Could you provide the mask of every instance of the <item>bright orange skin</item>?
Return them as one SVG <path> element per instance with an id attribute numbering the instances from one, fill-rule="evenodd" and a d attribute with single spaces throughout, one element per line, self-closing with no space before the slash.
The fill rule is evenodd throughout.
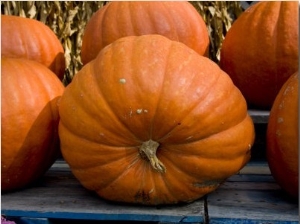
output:
<path id="1" fill-rule="evenodd" d="M 298 40 L 299 24 L 298 1 L 290 2 L 268 1 L 257 3 L 245 11 L 234 23 L 226 35 L 221 49 L 220 66 L 233 80 L 235 84 L 242 92 L 246 100 L 253 108 L 270 109 L 280 89 L 285 82 L 292 74 L 298 70 Z"/>
<path id="2" fill-rule="evenodd" d="M 169 39 L 179 41 L 185 44 L 200 54 L 208 56 L 209 51 L 209 36 L 206 25 L 200 15 L 190 3 L 186 2 L 168 2 L 152 1 L 148 2 L 130 1 L 129 2 L 122 1 L 118 2 L 111 2 L 98 10 L 89 21 L 85 29 L 82 44 L 82 50 L 81 57 L 84 65 L 96 57 L 99 51 L 109 44 L 122 37 L 129 36 L 136 36 L 148 34 L 159 34 L 168 37 Z"/>
<path id="3" fill-rule="evenodd" d="M 193 201 L 214 190 L 227 178 L 240 170 L 250 159 L 250 151 L 254 138 L 253 122 L 248 115 L 245 101 L 241 93 L 233 84 L 230 78 L 211 60 L 198 54 L 183 44 L 158 35 L 146 35 L 138 37 L 127 37 L 120 39 L 101 51 L 97 58 L 89 63 L 78 72 L 62 96 L 59 110 L 61 118 L 59 126 L 62 153 L 74 174 L 85 187 L 96 192 L 102 197 L 110 200 L 153 205 Z M 139 146 L 150 139 L 160 144 L 156 155 L 166 168 L 165 173 L 155 171 L 147 159 L 143 158 L 139 152 Z"/>
<path id="4" fill-rule="evenodd" d="M 282 188 L 295 198 L 298 198 L 299 182 L 298 178 L 299 174 L 298 168 L 299 164 L 298 154 L 299 146 L 299 131 L 298 126 L 299 122 L 298 117 L 299 117 L 298 98 L 298 73 L 296 73 L 289 78 L 280 91 L 271 110 L 270 115 L 267 132 L 267 156 L 270 169 L 275 179 Z"/>
<path id="5" fill-rule="evenodd" d="M 47 26 L 41 22 L 36 20 L 17 16 L 7 15 L 1 15 L 1 56 L 19 58 L 24 58 L 33 60 L 43 64 L 51 70 L 62 80 L 64 75 L 65 69 L 65 62 L 64 51 L 62 46 L 59 40 L 53 31 Z"/>
<path id="6" fill-rule="evenodd" d="M 64 86 L 54 73 L 44 66 L 37 62 L 25 59 L 7 58 L 2 58 L 1 63 L 1 190 L 6 191 L 19 189 L 25 187 L 44 173 L 53 163 L 57 157 L 59 152 L 58 130 L 58 123 L 59 119 L 57 102 L 64 90 Z"/>

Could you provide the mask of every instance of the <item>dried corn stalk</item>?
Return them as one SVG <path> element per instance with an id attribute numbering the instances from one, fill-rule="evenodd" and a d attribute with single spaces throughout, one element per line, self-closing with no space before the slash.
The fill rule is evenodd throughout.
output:
<path id="1" fill-rule="evenodd" d="M 202 2 L 191 1 L 193 5 L 201 15 L 206 23 L 209 34 L 210 40 L 210 58 L 217 63 L 219 62 L 220 58 L 220 49 L 225 36 L 232 24 L 236 19 L 243 11 L 240 1 L 200 1 Z"/>
<path id="2" fill-rule="evenodd" d="M 65 50 L 66 66 L 64 81 L 65 85 L 71 82 L 73 76 L 81 69 L 82 65 L 80 56 L 83 32 L 86 25 L 93 13 L 105 5 L 106 2 L 102 1 L 99 2 L 95 1 L 1 1 L 1 14 L 15 15 L 25 17 L 36 19 L 46 24 L 55 32 L 62 44 Z M 207 25 L 210 36 L 210 58 L 214 61 L 218 63 L 219 59 L 221 45 L 225 35 L 232 23 L 239 15 L 242 11 L 242 9 L 239 1 L 236 2 L 232 1 L 225 2 L 221 1 L 202 1 L 198 2 L 191 2 L 202 16 Z"/>

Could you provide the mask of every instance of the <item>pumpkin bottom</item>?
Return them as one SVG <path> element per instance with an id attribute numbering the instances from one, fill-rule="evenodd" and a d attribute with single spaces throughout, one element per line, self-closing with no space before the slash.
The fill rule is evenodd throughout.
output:
<path id="1" fill-rule="evenodd" d="M 289 170 L 289 167 L 286 166 L 281 159 L 269 159 L 268 161 L 272 175 L 280 187 L 285 191 L 291 196 L 294 198 L 298 198 L 298 191 L 299 187 L 298 180 L 299 182 L 297 168 L 293 170 Z M 280 167 L 276 164 L 282 164 Z"/>
<path id="2" fill-rule="evenodd" d="M 174 200 L 170 198 L 166 200 L 165 198 L 152 198 L 151 195 L 152 191 L 147 191 L 142 189 L 133 193 L 132 199 L 128 199 L 121 195 L 114 194 L 111 192 L 107 192 L 102 190 L 97 192 L 96 192 L 98 196 L 108 201 L 115 202 L 125 203 L 130 204 L 138 204 L 150 206 L 166 205 L 185 204 L 190 203 L 197 200 L 214 191 L 223 183 L 226 181 L 224 180 L 222 181 L 208 181 L 204 183 L 202 183 L 198 185 L 198 189 L 196 194 L 189 197 L 184 196 L 180 198 L 180 192 L 178 195 L 178 199 Z M 186 195 L 186 192 L 182 192 L 182 195 Z"/>
<path id="3" fill-rule="evenodd" d="M 28 160 L 29 161 L 37 160 L 33 157 L 32 157 L 22 163 L 14 163 L 9 167 L 4 169 L 2 166 L 1 175 L 1 192 L 8 192 L 22 189 L 27 187 L 32 184 L 37 180 L 44 175 L 44 174 L 52 165 L 58 157 L 59 153 L 58 151 L 49 156 L 45 159 L 40 160 L 42 161 L 33 162 L 32 164 L 28 164 Z"/>
<path id="4" fill-rule="evenodd" d="M 2 155 L 1 174 L 1 190 L 5 192 L 10 191 L 18 190 L 26 187 L 35 181 L 43 175 L 53 164 L 60 154 L 59 140 L 58 136 L 54 133 L 54 134 L 46 137 L 44 140 L 39 143 L 33 143 L 29 145 L 25 146 L 18 150 L 18 153 L 14 155 L 13 154 L 14 158 L 12 162 L 8 163 L 3 162 L 3 161 L 12 159 L 6 155 Z M 9 148 L 9 146 L 2 146 L 2 151 L 14 150 Z M 36 133 L 33 133 L 34 136 L 27 136 L 27 139 L 30 143 L 36 134 Z"/>
<path id="5" fill-rule="evenodd" d="M 74 175 L 86 189 L 96 192 L 98 196 L 108 201 L 135 204 L 140 204 L 153 206 L 160 205 L 168 205 L 187 203 L 197 200 L 214 191 L 232 175 L 242 168 L 250 160 L 251 154 L 249 150 L 245 155 L 234 161 L 239 166 L 234 168 L 230 167 L 225 173 L 222 168 L 222 174 L 212 177 L 208 174 L 203 174 L 203 177 L 192 177 L 177 173 L 178 168 L 170 166 L 170 162 L 162 157 L 155 161 L 159 161 L 160 166 L 153 166 L 148 157 L 141 157 L 127 170 L 120 165 L 120 170 L 125 170 L 125 172 L 119 175 L 109 183 L 101 178 L 105 173 L 116 172 L 112 169 L 108 169 L 117 164 L 114 164 L 106 167 L 105 171 L 92 167 L 88 170 L 79 168 L 77 169 L 71 168 Z M 218 172 L 219 168 L 210 168 Z M 94 178 L 86 178 L 86 175 L 91 176 Z M 129 158 L 122 160 L 126 163 L 125 161 L 130 159 Z M 156 171 L 155 167 L 159 167 Z M 124 167 L 128 167 L 126 164 Z"/>

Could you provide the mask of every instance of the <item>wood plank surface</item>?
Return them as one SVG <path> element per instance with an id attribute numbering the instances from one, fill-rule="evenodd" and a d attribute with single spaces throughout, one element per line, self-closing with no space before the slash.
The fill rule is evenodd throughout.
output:
<path id="1" fill-rule="evenodd" d="M 57 219 L 70 219 L 93 220 L 116 220 L 146 221 L 169 222 L 179 223 L 180 222 L 191 223 L 195 222 L 202 223 L 204 219 L 204 200 L 195 201 L 194 203 L 174 206 L 159 206 L 153 207 L 137 205 L 133 205 L 114 203 L 103 200 L 93 193 L 83 188 L 71 173 L 66 164 L 57 163 L 46 173 L 45 177 L 33 186 L 23 190 L 11 193 L 2 194 L 1 208 L 3 214 L 7 216 L 18 217 L 52 218 Z"/>
<path id="2" fill-rule="evenodd" d="M 49 218 L 54 219 L 84 220 L 151 221 L 161 223 L 218 223 L 223 224 L 233 223 L 288 224 L 293 224 L 298 223 L 298 204 L 287 199 L 285 194 L 275 182 L 271 175 L 266 162 L 251 162 L 237 174 L 229 178 L 220 188 L 208 195 L 206 199 L 199 200 L 189 204 L 172 206 L 164 206 L 154 207 L 119 204 L 105 201 L 101 199 L 95 194 L 84 189 L 71 173 L 67 164 L 63 161 L 57 161 L 42 179 L 33 186 L 23 190 L 11 193 L 2 194 L 2 214 L 13 217 Z"/>
<path id="3" fill-rule="evenodd" d="M 250 109 L 249 108 L 248 113 L 251 117 L 254 123 L 258 124 L 265 123 L 265 124 L 268 123 L 269 117 L 270 112 L 266 110 L 260 110 Z"/>
<path id="4" fill-rule="evenodd" d="M 299 209 L 297 202 L 290 199 L 277 184 L 271 175 L 266 162 L 254 163 L 256 162 L 248 164 L 245 168 L 241 170 L 239 174 L 231 177 L 218 189 L 214 192 L 208 195 L 207 200 L 209 219 L 209 224 L 236 223 L 241 223 L 280 224 L 293 224 L 298 223 L 299 219 L 298 213 Z"/>

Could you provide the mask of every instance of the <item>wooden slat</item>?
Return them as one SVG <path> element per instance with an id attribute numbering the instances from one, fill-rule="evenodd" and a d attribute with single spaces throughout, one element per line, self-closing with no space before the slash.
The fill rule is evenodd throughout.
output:
<path id="1" fill-rule="evenodd" d="M 239 171 L 239 174 L 252 174 L 267 175 L 271 175 L 271 173 L 267 162 L 265 161 L 251 161 L 243 168 Z"/>
<path id="2" fill-rule="evenodd" d="M 208 211 L 210 223 L 228 224 L 231 223 L 272 223 L 285 224 L 283 223 L 291 224 L 298 223 L 298 203 L 291 201 L 274 180 L 271 175 L 264 174 L 249 174 L 252 167 L 248 167 L 247 174 L 241 174 L 233 176 L 218 189 L 207 197 Z M 255 171 L 251 173 L 255 173 L 258 170 Z"/>
<path id="3" fill-rule="evenodd" d="M 30 188 L 25 189 L 21 191 L 2 195 L 2 214 L 13 217 L 50 218 L 58 219 L 83 220 L 105 220 L 128 221 L 154 221 L 162 223 L 190 223 L 206 223 L 205 215 L 209 217 L 209 224 L 216 223 L 256 223 L 291 224 L 298 223 L 298 204 L 290 201 L 286 198 L 284 193 L 276 183 L 271 175 L 266 162 L 250 162 L 238 174 L 231 177 L 218 189 L 214 192 L 208 195 L 206 203 L 204 199 L 186 205 L 166 206 L 154 207 L 127 205 L 108 202 L 101 199 L 93 193 L 84 189 L 71 173 L 69 167 L 63 160 L 59 160 L 52 166 L 43 179 Z M 204 214 L 206 210 L 209 214 Z"/>
<path id="4" fill-rule="evenodd" d="M 2 214 L 7 216 L 18 217 L 50 218 L 61 219 L 101 220 L 143 221 L 177 222 L 203 222 L 204 216 L 204 200 L 199 200 L 190 204 L 171 206 L 161 206 L 155 207 L 128 205 L 113 203 L 100 199 L 97 195 L 84 189 L 71 173 L 66 164 L 56 164 L 50 169 L 42 180 L 34 186 L 17 192 L 4 194 L 2 196 Z"/>
<path id="5" fill-rule="evenodd" d="M 268 122 L 270 111 L 264 110 L 260 110 L 250 109 L 249 108 L 248 113 L 251 117 L 254 123 L 258 124 L 263 123 L 267 124 Z"/>

